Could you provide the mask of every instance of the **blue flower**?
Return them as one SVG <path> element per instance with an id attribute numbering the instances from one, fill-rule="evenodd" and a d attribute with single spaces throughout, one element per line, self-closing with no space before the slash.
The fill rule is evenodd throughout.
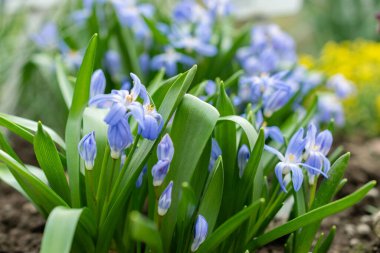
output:
<path id="1" fill-rule="evenodd" d="M 164 216 L 167 212 L 170 207 L 171 203 L 171 197 L 172 193 L 173 181 L 170 181 L 169 185 L 167 186 L 161 195 L 158 202 L 158 213 L 160 216 Z"/>
<path id="2" fill-rule="evenodd" d="M 145 165 L 140 173 L 138 178 L 136 182 L 136 188 L 140 188 L 142 184 L 144 175 L 146 174 L 147 170 L 147 165 Z"/>
<path id="3" fill-rule="evenodd" d="M 219 146 L 217 142 L 213 137 L 212 140 L 212 146 L 210 160 L 208 169 L 210 173 L 211 172 L 213 168 L 215 163 L 219 156 L 223 155 L 222 154 L 221 148 Z"/>
<path id="4" fill-rule="evenodd" d="M 40 32 L 32 36 L 32 40 L 37 44 L 37 46 L 43 49 L 55 49 L 59 47 L 60 40 L 56 24 L 51 22 L 52 23 L 48 23 L 43 26 Z"/>
<path id="5" fill-rule="evenodd" d="M 105 68 L 110 75 L 114 77 L 115 76 L 120 72 L 122 66 L 120 56 L 117 51 L 116 51 L 111 50 L 107 51 L 104 57 L 103 63 Z"/>
<path id="6" fill-rule="evenodd" d="M 92 74 L 90 88 L 90 96 L 91 98 L 95 96 L 95 95 L 104 94 L 104 93 L 106 86 L 106 80 L 103 71 L 100 69 L 98 69 Z"/>
<path id="7" fill-rule="evenodd" d="M 142 87 L 143 90 L 145 90 L 143 93 L 142 91 L 144 101 L 143 110 L 143 119 L 139 124 L 138 133 L 142 135 L 142 136 L 147 139 L 152 140 L 158 139 L 157 138 L 160 133 L 164 123 L 162 117 L 156 110 L 153 104 L 150 103 L 150 101 L 149 97 L 146 92 L 145 87 Z"/>
<path id="8" fill-rule="evenodd" d="M 171 47 L 167 47 L 164 53 L 162 54 L 157 55 L 153 57 L 151 62 L 151 66 L 153 70 L 158 70 L 162 68 L 165 68 L 166 74 L 169 76 L 173 76 L 178 73 L 177 72 L 177 64 L 180 63 L 185 65 L 186 66 L 190 66 L 194 64 L 195 64 L 195 60 L 192 58 L 184 54 L 175 51 L 175 49 Z"/>
<path id="9" fill-rule="evenodd" d="M 106 123 L 110 125 L 114 125 L 118 123 L 129 112 L 133 115 L 134 119 L 141 125 L 143 125 L 144 117 L 144 110 L 141 104 L 136 101 L 141 91 L 146 92 L 140 80 L 135 74 L 131 73 L 134 85 L 130 91 L 124 90 L 114 90 L 109 94 L 101 94 L 97 95 L 90 99 L 89 104 L 94 105 L 100 107 L 111 107 L 110 111 L 104 119 Z M 144 93 L 142 96 L 146 96 Z"/>
<path id="10" fill-rule="evenodd" d="M 355 90 L 354 85 L 342 75 L 340 74 L 338 74 L 331 77 L 330 78 L 327 82 L 326 86 L 331 89 L 334 90 L 337 96 L 342 99 L 346 98 L 352 94 Z"/>
<path id="11" fill-rule="evenodd" d="M 245 145 L 242 145 L 238 152 L 238 156 L 237 156 L 239 172 L 239 177 L 242 178 L 244 171 L 250 157 L 250 152 L 248 146 L 244 144 Z"/>
<path id="12" fill-rule="evenodd" d="M 166 175 L 167 175 L 174 153 L 174 147 L 171 139 L 169 135 L 167 133 L 162 139 L 158 145 L 157 149 L 157 153 L 158 161 L 153 167 L 152 169 L 153 183 L 154 186 L 160 186 L 164 180 Z"/>
<path id="13" fill-rule="evenodd" d="M 278 150 L 266 145 L 265 144 L 264 149 L 276 155 L 281 161 L 276 165 L 275 169 L 275 173 L 278 180 L 280 184 L 281 189 L 285 192 L 287 192 L 283 179 L 283 175 L 288 175 L 291 171 L 292 177 L 292 181 L 295 192 L 301 188 L 303 180 L 303 172 L 300 166 L 302 166 L 314 171 L 318 172 L 327 178 L 327 176 L 324 172 L 317 169 L 301 162 L 303 153 L 306 143 L 306 139 L 303 138 L 304 130 L 301 128 L 291 139 L 287 148 L 286 152 L 284 157 Z"/>
<path id="14" fill-rule="evenodd" d="M 206 220 L 203 216 L 199 214 L 196 221 L 194 231 L 194 239 L 191 246 L 191 251 L 194 252 L 198 249 L 200 245 L 204 242 L 207 236 L 208 230 L 208 224 Z"/>
<path id="15" fill-rule="evenodd" d="M 332 145 L 333 139 L 331 132 L 327 130 L 322 131 L 317 136 L 317 129 L 315 125 L 311 123 L 308 127 L 306 138 L 307 142 L 305 148 L 306 164 L 310 166 L 319 170 L 323 170 L 327 174 L 330 169 L 330 160 L 326 157 Z M 309 175 L 313 176 L 317 175 L 317 170 L 309 170 Z"/>
<path id="16" fill-rule="evenodd" d="M 230 0 L 204 0 L 204 2 L 207 8 L 211 13 L 212 16 L 215 17 L 221 17 L 229 15 L 232 11 L 232 5 Z"/>
<path id="17" fill-rule="evenodd" d="M 81 140 L 78 145 L 78 151 L 81 157 L 85 162 L 85 168 L 91 170 L 94 166 L 94 162 L 96 157 L 97 151 L 95 136 L 95 132 L 93 131 L 88 134 L 84 136 Z"/>
<path id="18" fill-rule="evenodd" d="M 129 121 L 128 123 L 129 114 L 125 115 L 127 116 L 121 118 L 116 124 L 110 125 L 109 124 L 108 133 L 108 142 L 110 146 L 111 150 L 111 158 L 116 159 L 120 158 L 121 154 L 124 150 L 126 148 L 133 142 L 133 137 L 130 128 Z"/>

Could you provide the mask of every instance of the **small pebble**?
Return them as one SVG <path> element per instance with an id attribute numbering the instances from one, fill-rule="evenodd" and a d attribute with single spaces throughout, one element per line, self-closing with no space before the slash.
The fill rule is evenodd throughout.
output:
<path id="1" fill-rule="evenodd" d="M 379 190 L 376 188 L 372 188 L 368 193 L 367 195 L 368 197 L 377 198 L 379 195 Z"/>
<path id="2" fill-rule="evenodd" d="M 379 239 L 380 237 L 380 211 L 376 213 L 372 216 L 373 224 L 373 228 L 374 232 Z"/>
<path id="3" fill-rule="evenodd" d="M 361 223 L 369 224 L 371 222 L 372 218 L 370 215 L 365 215 L 361 217 L 360 220 Z"/>
<path id="4" fill-rule="evenodd" d="M 350 245 L 353 246 L 354 246 L 360 243 L 359 239 L 357 238 L 352 238 L 350 241 Z"/>
<path id="5" fill-rule="evenodd" d="M 367 235 L 371 233 L 371 231 L 370 227 L 366 224 L 360 224 L 357 226 L 357 230 L 358 234 L 363 235 Z"/>
<path id="6" fill-rule="evenodd" d="M 355 234 L 355 226 L 352 224 L 346 224 L 344 228 L 344 232 L 345 231 L 347 235 L 352 236 Z"/>

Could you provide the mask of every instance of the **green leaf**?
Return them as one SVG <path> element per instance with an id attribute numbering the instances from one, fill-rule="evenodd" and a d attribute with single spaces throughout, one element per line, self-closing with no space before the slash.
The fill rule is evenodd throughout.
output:
<path id="1" fill-rule="evenodd" d="M 150 30 L 152 33 L 154 41 L 162 45 L 166 45 L 170 42 L 167 36 L 164 35 L 157 27 L 157 23 L 154 21 L 144 16 L 143 17 L 143 18 L 145 22 L 148 26 Z"/>
<path id="2" fill-rule="evenodd" d="M 8 167 L 14 177 L 22 188 L 24 192 L 28 195 L 35 205 L 37 205 L 46 217 L 56 206 L 68 206 L 67 203 L 50 188 L 43 182 L 27 170 L 23 165 L 19 163 L 6 153 L 0 149 L 0 160 L 4 162 Z"/>
<path id="3" fill-rule="evenodd" d="M 334 239 L 336 231 L 336 227 L 334 225 L 330 230 L 329 234 L 327 236 L 320 246 L 319 247 L 315 252 L 318 253 L 327 253 L 329 250 Z"/>
<path id="4" fill-rule="evenodd" d="M 42 240 L 40 253 L 48 253 L 55 252 L 66 253 L 70 253 L 71 251 L 75 233 L 80 221 L 81 216 L 89 216 L 88 210 L 83 208 L 79 209 L 71 209 L 63 207 L 56 207 L 51 213 L 48 218 L 45 228 L 44 233 Z M 94 246 L 90 244 L 86 244 L 86 247 L 90 248 L 94 248 Z M 80 235 L 82 238 L 88 235 L 82 233 Z"/>
<path id="5" fill-rule="evenodd" d="M 154 222 L 140 214 L 138 211 L 131 212 L 129 217 L 130 223 L 129 232 L 130 230 L 131 237 L 135 240 L 145 242 L 148 248 L 150 248 L 154 252 L 163 253 L 163 247 L 160 234 L 158 230 L 157 226 Z"/>
<path id="6" fill-rule="evenodd" d="M 328 174 L 329 178 L 324 180 L 319 187 L 314 200 L 310 209 L 314 209 L 329 203 L 332 200 L 337 188 L 339 188 L 339 184 L 340 184 L 343 177 L 349 161 L 350 155 L 351 154 L 347 153 L 340 157 L 332 166 Z M 321 220 L 315 223 L 308 226 L 303 229 L 301 234 L 297 236 L 300 243 L 297 248 L 296 252 L 303 252 L 298 250 L 306 249 L 309 250 L 316 234 L 320 226 Z"/>
<path id="7" fill-rule="evenodd" d="M 260 162 L 265 142 L 265 138 L 263 129 L 261 129 L 258 137 L 254 147 L 251 153 L 242 177 L 239 182 L 237 186 L 236 201 L 236 206 L 241 207 L 244 203 L 248 197 L 249 193 L 258 191 L 261 193 L 256 195 L 261 195 L 262 185 L 264 181 L 262 174 L 258 173 L 258 169 Z M 258 200 L 259 197 L 253 199 L 253 201 Z M 256 183 L 256 177 L 259 180 Z"/>
<path id="8" fill-rule="evenodd" d="M 239 212 L 225 222 L 220 226 L 211 234 L 207 237 L 203 244 L 201 244 L 197 252 L 202 253 L 210 252 L 214 250 L 230 235 L 239 228 L 241 224 L 251 216 L 254 211 L 258 208 L 264 203 L 264 198 L 254 202 L 250 205 Z"/>
<path id="9" fill-rule="evenodd" d="M 242 129 L 246 135 L 248 139 L 250 149 L 252 149 L 254 146 L 257 139 L 258 135 L 255 129 L 252 125 L 251 123 L 250 123 L 245 119 L 239 116 L 233 115 L 228 116 L 220 117 L 218 121 L 219 125 L 222 122 L 226 121 L 230 121 L 235 123 L 239 125 Z"/>
<path id="10" fill-rule="evenodd" d="M 33 132 L 37 132 L 38 127 L 38 123 L 34 121 L 11 115 L 3 113 L 0 113 L 0 117 L 8 121 L 6 122 L 11 122 L 19 127 L 20 127 Z M 45 125 L 43 125 L 44 130 L 51 136 L 55 143 L 59 145 L 62 149 L 65 149 L 66 147 L 64 140 L 53 130 Z M 28 135 L 25 139 L 31 143 L 33 143 L 33 136 Z M 18 134 L 17 132 L 14 133 Z"/>
<path id="11" fill-rule="evenodd" d="M 58 83 L 60 89 L 67 108 L 70 108 L 73 96 L 73 88 L 70 82 L 67 78 L 63 65 L 62 60 L 60 57 L 56 57 L 56 72 Z"/>
<path id="12" fill-rule="evenodd" d="M 199 206 L 198 214 L 201 214 L 207 220 L 208 224 L 208 232 L 212 232 L 214 228 L 219 212 L 221 204 L 223 194 L 224 176 L 223 168 L 222 157 L 220 156 L 215 163 L 210 180 L 207 185 L 203 196 Z"/>
<path id="13" fill-rule="evenodd" d="M 28 199 L 32 202 L 32 201 L 17 181 L 11 172 L 5 164 L 1 164 L 0 167 L 0 179 L 23 195 L 24 197 Z M 30 165 L 26 165 L 28 171 L 39 179 L 45 184 L 47 185 L 48 183 L 47 179 L 45 175 L 41 169 Z"/>
<path id="14" fill-rule="evenodd" d="M 107 250 L 112 238 L 112 233 L 109 232 L 114 230 L 122 214 L 121 211 L 123 206 L 126 202 L 131 189 L 134 185 L 153 147 L 158 142 L 160 138 L 155 141 L 143 140 L 141 144 L 134 154 L 122 183 L 115 191 L 117 194 L 111 197 L 110 203 L 111 203 L 109 212 L 104 221 L 101 222 L 99 230 L 98 240 L 100 245 L 96 252 L 103 252 Z M 183 74 L 173 82 L 167 92 L 163 94 L 164 99 L 160 105 L 158 111 L 162 116 L 165 123 L 163 129 L 165 128 L 181 100 L 189 88 L 197 69 L 195 64 L 190 70 Z"/>
<path id="15" fill-rule="evenodd" d="M 161 232 L 162 234 L 165 251 L 169 251 L 169 249 L 177 217 L 177 212 L 180 194 L 180 188 L 183 182 L 188 182 L 191 178 L 204 149 L 215 127 L 219 114 L 214 107 L 191 95 L 185 95 L 183 100 L 176 113 L 170 135 L 174 145 L 174 156 L 168 173 L 165 180 L 164 185 L 167 185 L 170 180 L 173 180 L 172 200 L 170 208 L 163 219 Z"/>
<path id="16" fill-rule="evenodd" d="M 177 252 L 187 248 L 185 244 L 191 236 L 190 237 L 191 231 L 191 225 L 194 217 L 194 213 L 196 209 L 197 205 L 197 199 L 194 192 L 192 187 L 186 182 L 184 182 L 181 187 L 181 196 L 178 211 L 176 234 L 177 241 Z"/>
<path id="17" fill-rule="evenodd" d="M 353 193 L 343 198 L 323 206 L 315 209 L 288 222 L 258 237 L 251 241 L 246 248 L 250 250 L 256 249 L 287 234 L 291 233 L 300 228 L 312 223 L 320 220 L 326 217 L 337 213 L 357 203 L 362 200 L 371 189 L 376 185 L 376 181 L 371 181 Z"/>
<path id="18" fill-rule="evenodd" d="M 77 146 L 80 140 L 82 120 L 82 114 L 89 100 L 89 96 L 91 77 L 93 70 L 98 39 L 98 35 L 96 33 L 91 39 L 88 46 L 81 66 L 78 75 L 75 86 L 72 103 L 69 112 L 66 128 L 65 136 L 67 148 L 66 152 L 70 186 L 71 190 L 71 198 L 73 207 L 78 207 L 81 205 L 80 180 L 80 170 L 79 163 L 80 161 Z"/>
<path id="19" fill-rule="evenodd" d="M 54 143 L 48 133 L 44 131 L 41 123 L 39 123 L 37 132 L 34 138 L 34 150 L 39 164 L 41 168 L 44 172 L 52 189 L 68 203 L 70 203 L 70 192 L 63 166 L 60 159 L 58 152 Z"/>

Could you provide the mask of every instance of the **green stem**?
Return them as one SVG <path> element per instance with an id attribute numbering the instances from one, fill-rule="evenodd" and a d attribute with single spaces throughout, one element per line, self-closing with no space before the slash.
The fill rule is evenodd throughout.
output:
<path id="1" fill-rule="evenodd" d="M 110 195 L 110 199 L 112 199 L 116 193 L 117 189 L 118 189 L 121 182 L 126 172 L 128 165 L 129 165 L 132 158 L 133 154 L 135 151 L 141 135 L 137 135 L 137 136 L 130 151 L 127 156 L 126 160 L 118 176 L 111 193 Z"/>
<path id="2" fill-rule="evenodd" d="M 315 176 L 314 181 L 310 190 L 309 203 L 308 208 L 309 206 L 309 210 L 310 210 L 314 200 L 317 186 L 318 176 Z"/>

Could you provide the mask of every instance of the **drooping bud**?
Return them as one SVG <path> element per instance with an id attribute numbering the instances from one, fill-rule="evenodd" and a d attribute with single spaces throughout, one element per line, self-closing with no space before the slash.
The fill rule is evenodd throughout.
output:
<path id="1" fill-rule="evenodd" d="M 170 207 L 171 203 L 171 197 L 172 193 L 173 181 L 170 181 L 169 185 L 166 188 L 161 195 L 158 202 L 158 213 L 160 216 L 164 216 L 167 212 Z"/>

